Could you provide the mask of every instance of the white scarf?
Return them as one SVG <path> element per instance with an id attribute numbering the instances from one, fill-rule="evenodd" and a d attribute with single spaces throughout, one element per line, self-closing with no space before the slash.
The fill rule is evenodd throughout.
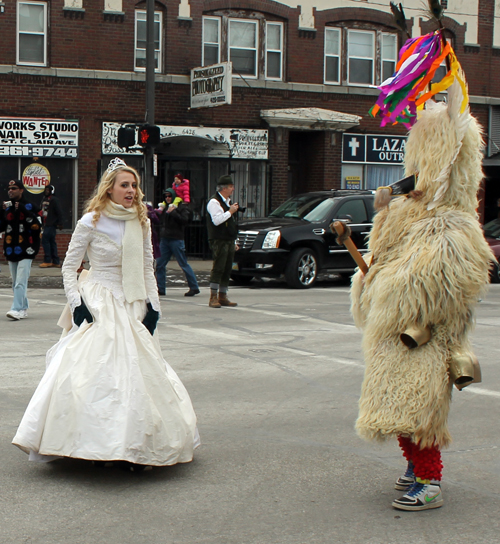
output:
<path id="1" fill-rule="evenodd" d="M 135 207 L 127 208 L 117 204 L 109 199 L 103 212 L 109 218 L 126 222 L 125 225 L 125 230 L 122 242 L 122 285 L 126 301 L 131 303 L 137 300 L 145 300 L 147 297 L 144 276 L 144 265 L 143 232 L 142 227 L 138 218 L 138 213 Z"/>

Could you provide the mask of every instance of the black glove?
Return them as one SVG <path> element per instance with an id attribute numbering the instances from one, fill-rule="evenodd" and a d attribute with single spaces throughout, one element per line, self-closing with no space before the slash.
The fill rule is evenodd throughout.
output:
<path id="1" fill-rule="evenodd" d="M 147 307 L 148 309 L 146 314 L 142 322 L 145 327 L 147 328 L 151 335 L 153 335 L 156 328 L 157 323 L 159 319 L 159 312 L 153 309 L 151 303 L 147 303 Z"/>
<path id="2" fill-rule="evenodd" d="M 78 327 L 82 324 L 85 319 L 89 324 L 93 322 L 93 317 L 85 304 L 82 300 L 80 305 L 75 308 L 73 312 L 73 321 Z"/>

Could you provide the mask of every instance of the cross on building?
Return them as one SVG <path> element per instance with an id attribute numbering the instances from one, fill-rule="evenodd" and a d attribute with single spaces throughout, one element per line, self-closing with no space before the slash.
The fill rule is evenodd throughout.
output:
<path id="1" fill-rule="evenodd" d="M 356 138 L 354 136 L 349 142 L 349 144 L 348 144 L 351 149 L 351 154 L 353 157 L 357 155 L 357 149 L 360 145 L 360 144 Z"/>

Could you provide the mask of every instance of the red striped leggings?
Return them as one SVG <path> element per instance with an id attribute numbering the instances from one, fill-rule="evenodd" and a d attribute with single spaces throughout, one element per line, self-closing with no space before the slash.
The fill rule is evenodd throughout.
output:
<path id="1" fill-rule="evenodd" d="M 398 440 L 404 456 L 407 460 L 412 462 L 414 466 L 414 473 L 416 477 L 425 480 L 441 480 L 443 466 L 441 460 L 441 453 L 438 447 L 434 446 L 426 448 L 423 448 L 413 443 L 409 437 L 398 436 Z"/>

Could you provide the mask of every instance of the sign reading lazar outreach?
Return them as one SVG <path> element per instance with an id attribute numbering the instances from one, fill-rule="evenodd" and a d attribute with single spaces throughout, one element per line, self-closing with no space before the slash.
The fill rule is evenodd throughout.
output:
<path id="1" fill-rule="evenodd" d="M 407 138 L 403 136 L 369 135 L 359 134 L 343 133 L 342 163 L 388 164 L 398 165 L 403 163 L 405 147 Z"/>
<path id="2" fill-rule="evenodd" d="M 0 118 L 0 156 L 27 157 L 78 158 L 78 147 L 79 125 L 78 121 L 69 121 L 62 119 L 44 119 Z"/>
<path id="3" fill-rule="evenodd" d="M 203 67 L 195 68 L 191 70 L 191 108 L 213 107 L 231 103 L 232 97 L 232 62 L 225 62 L 219 64 Z"/>

